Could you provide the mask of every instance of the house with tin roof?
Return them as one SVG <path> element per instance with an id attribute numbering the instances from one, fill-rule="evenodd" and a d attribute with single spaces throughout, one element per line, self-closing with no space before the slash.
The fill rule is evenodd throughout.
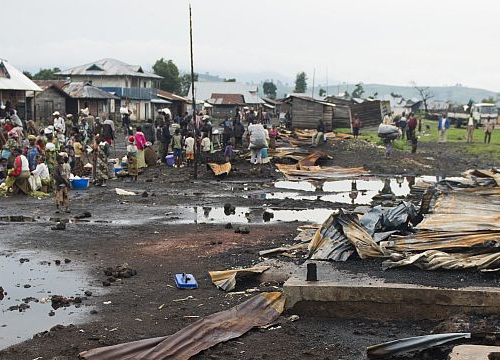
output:
<path id="1" fill-rule="evenodd" d="M 208 103 L 212 106 L 212 116 L 221 118 L 227 116 L 231 117 L 235 115 L 236 108 L 249 107 L 256 109 L 266 103 L 258 96 L 258 86 L 256 85 L 233 82 L 195 82 L 194 85 L 196 102 L 201 101 Z M 188 98 L 192 98 L 192 86 L 188 94 Z"/>
<path id="2" fill-rule="evenodd" d="M 157 88 L 162 77 L 153 73 L 145 71 L 140 65 L 131 65 L 116 59 L 106 58 L 82 65 L 61 71 L 57 75 L 64 78 L 68 78 L 72 82 L 79 82 L 91 85 L 102 89 L 114 95 L 118 96 L 121 100 L 120 106 L 126 106 L 132 112 L 131 116 L 132 120 L 145 120 L 154 118 L 156 108 L 164 107 L 169 102 L 162 99 L 157 96 Z"/>

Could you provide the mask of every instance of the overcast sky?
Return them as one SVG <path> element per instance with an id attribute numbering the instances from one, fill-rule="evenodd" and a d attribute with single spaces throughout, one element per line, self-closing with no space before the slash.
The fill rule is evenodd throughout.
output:
<path id="1" fill-rule="evenodd" d="M 500 1 L 422 0 L 417 1 L 375 0 L 306 0 L 192 0 L 194 31 L 195 71 L 228 76 L 242 73 L 267 74 L 292 79 L 298 71 L 306 71 L 310 79 L 315 67 L 317 82 L 325 82 L 327 70 L 330 82 L 337 81 L 409 85 L 411 81 L 435 86 L 460 84 L 500 91 L 500 46 L 500 28 L 497 24 L 500 14 Z M 52 0 L 36 1 L 2 1 L 2 36 L 0 56 L 19 68 L 34 71 L 41 67 L 71 67 L 107 57 L 113 57 L 129 63 L 150 66 L 160 57 L 171 59 L 182 69 L 189 69 L 188 0 L 90 0 L 82 1 Z"/>

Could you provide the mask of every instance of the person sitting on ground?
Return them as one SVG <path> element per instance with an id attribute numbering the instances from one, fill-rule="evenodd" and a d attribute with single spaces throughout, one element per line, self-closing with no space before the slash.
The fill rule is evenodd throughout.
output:
<path id="1" fill-rule="evenodd" d="M 135 182 L 137 182 L 138 174 L 137 160 L 138 150 L 136 146 L 135 145 L 135 140 L 134 136 L 130 136 L 128 139 L 127 151 L 126 155 L 127 155 L 128 170 L 128 174 L 132 179 Z"/>
<path id="2" fill-rule="evenodd" d="M 153 167 L 157 165 L 157 160 L 158 162 L 156 151 L 152 148 L 152 144 L 148 141 L 145 145 L 144 153 L 146 165 L 149 167 Z"/>
<path id="3" fill-rule="evenodd" d="M 30 186 L 33 191 L 37 191 L 45 187 L 47 193 L 52 184 L 52 180 L 47 166 L 45 163 L 45 157 L 42 155 L 40 155 L 36 158 L 38 163 L 35 169 L 31 172 L 32 176 L 29 179 Z"/>
<path id="4" fill-rule="evenodd" d="M 186 154 L 186 161 L 188 166 L 190 166 L 193 162 L 195 158 L 195 140 L 192 133 L 188 133 L 187 137 L 186 137 L 184 146 Z"/>
<path id="5" fill-rule="evenodd" d="M 24 193 L 22 194 L 28 195 L 31 191 L 29 183 L 30 172 L 29 167 L 28 159 L 22 154 L 22 150 L 18 148 L 13 149 L 13 154 L 15 157 L 13 168 L 8 171 L 8 175 L 5 184 L 7 191 L 10 191 L 15 194 Z"/>
<path id="6" fill-rule="evenodd" d="M 325 127 L 324 123 L 322 119 L 320 119 L 317 126 L 317 132 L 315 136 L 313 138 L 313 146 L 318 146 L 321 142 L 322 144 L 323 140 L 325 132 Z"/>
<path id="7" fill-rule="evenodd" d="M 70 211 L 70 202 L 69 195 L 70 181 L 69 179 L 71 170 L 68 162 L 67 161 L 68 158 L 65 153 L 59 153 L 57 159 L 57 164 L 54 170 L 55 192 L 55 197 L 56 213 L 59 213 L 60 209 L 60 206 L 64 206 L 67 213 L 71 212 Z"/>

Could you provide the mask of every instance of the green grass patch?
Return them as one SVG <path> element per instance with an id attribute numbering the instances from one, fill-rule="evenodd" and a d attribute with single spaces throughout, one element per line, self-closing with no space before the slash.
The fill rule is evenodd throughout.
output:
<path id="1" fill-rule="evenodd" d="M 447 142 L 452 143 L 463 143 L 465 151 L 471 154 L 490 157 L 494 161 L 500 161 L 500 126 L 493 131 L 490 144 L 484 144 L 484 130 L 481 128 L 474 130 L 473 140 L 473 144 L 466 144 L 467 136 L 467 129 L 463 127 L 458 129 L 453 126 L 447 132 Z M 439 135 L 437 125 L 437 121 L 427 120 L 423 120 L 422 127 L 422 132 L 418 133 L 419 137 L 419 142 L 434 143 L 438 143 Z M 376 131 L 362 130 L 359 137 L 376 144 L 383 145 Z M 393 146 L 397 149 L 404 151 L 410 151 L 411 149 L 406 140 L 395 140 Z M 351 134 L 351 128 L 337 128 L 335 132 Z"/>

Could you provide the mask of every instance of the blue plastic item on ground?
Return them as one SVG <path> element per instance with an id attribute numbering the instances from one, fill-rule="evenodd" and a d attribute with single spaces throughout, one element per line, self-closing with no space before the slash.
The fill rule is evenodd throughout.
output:
<path id="1" fill-rule="evenodd" d="M 177 287 L 181 289 L 194 289 L 198 288 L 198 284 L 196 280 L 192 274 L 181 273 L 175 275 L 175 282 Z"/>
<path id="2" fill-rule="evenodd" d="M 116 175 L 118 173 L 124 170 L 123 169 L 122 167 L 114 167 L 114 171 Z"/>
<path id="3" fill-rule="evenodd" d="M 261 151 L 261 158 L 267 158 L 267 148 L 262 148 Z"/>
<path id="4" fill-rule="evenodd" d="M 77 190 L 84 190 L 88 188 L 89 182 L 89 178 L 82 178 L 80 179 L 71 179 L 70 181 L 72 189 Z"/>
<path id="5" fill-rule="evenodd" d="M 172 167 L 174 166 L 174 156 L 172 155 L 167 155 L 166 158 L 166 162 L 167 166 Z"/>

